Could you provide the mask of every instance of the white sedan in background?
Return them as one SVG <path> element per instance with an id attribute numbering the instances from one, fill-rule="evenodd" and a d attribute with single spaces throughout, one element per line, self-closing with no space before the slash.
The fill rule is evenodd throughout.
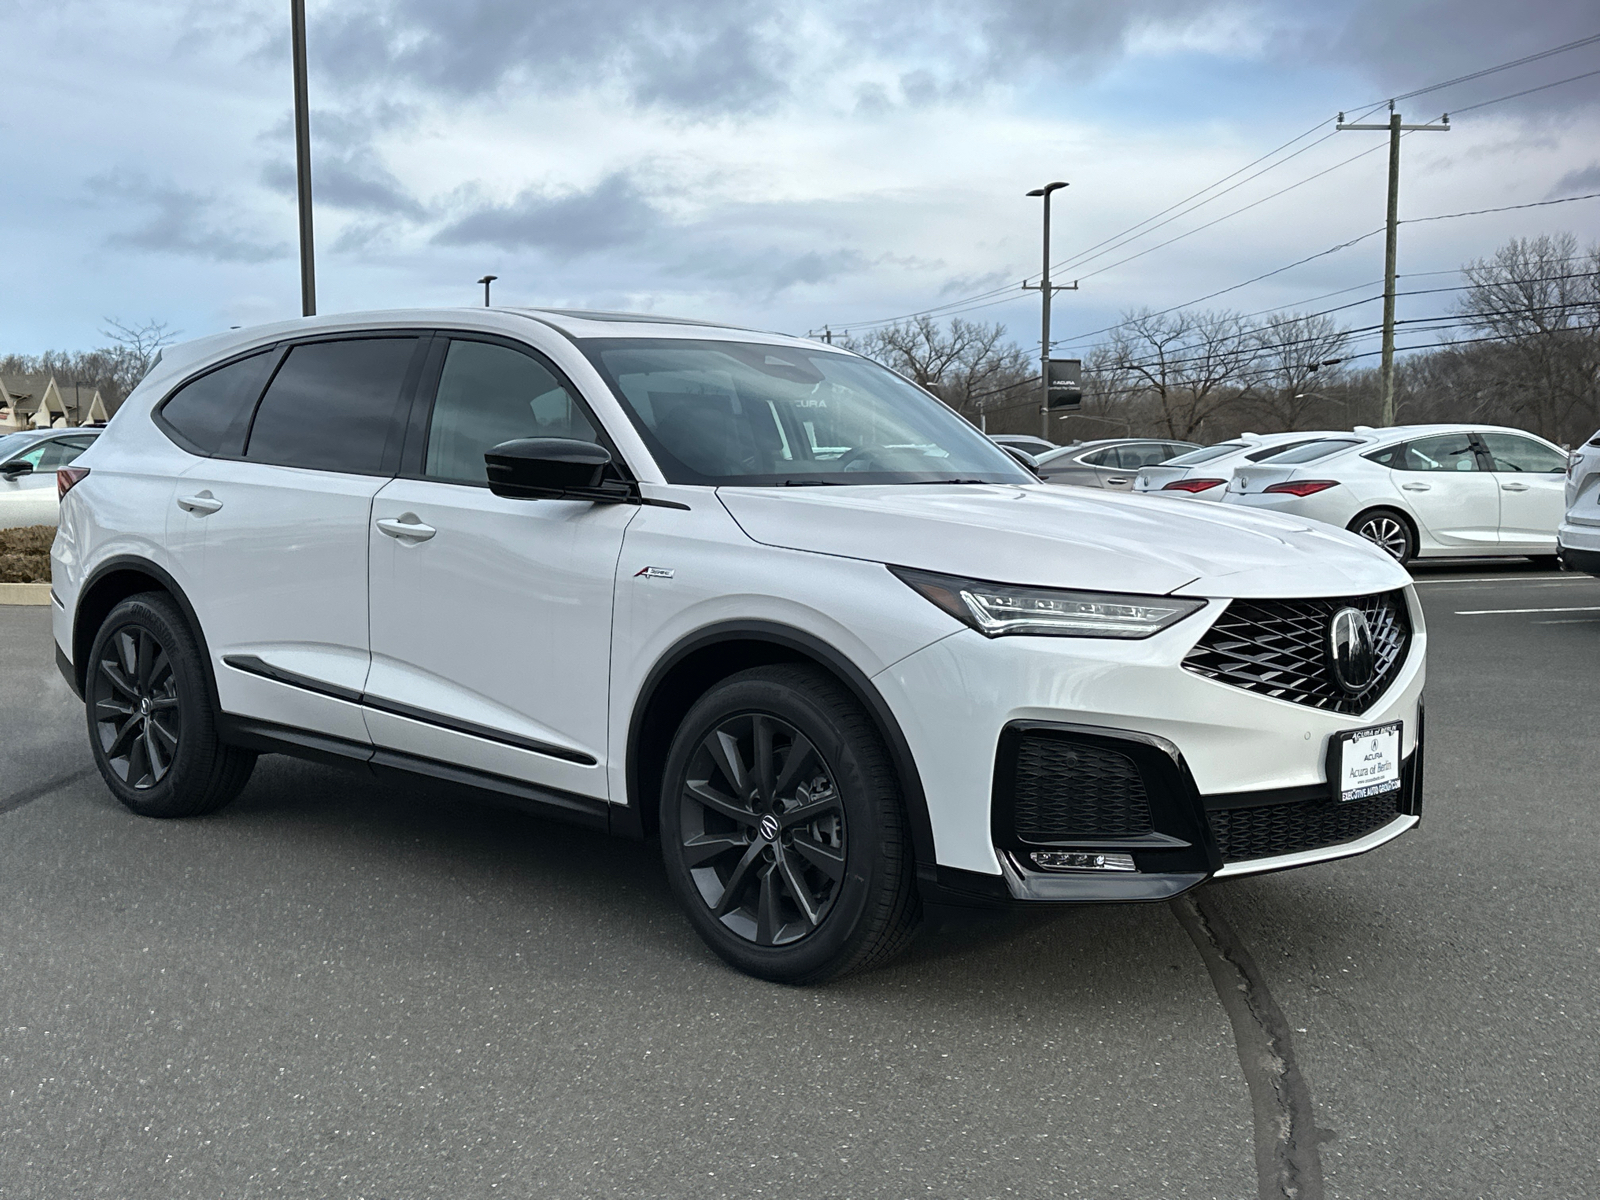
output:
<path id="1" fill-rule="evenodd" d="M 1564 499 L 1567 511 L 1558 531 L 1559 554 L 1568 567 L 1600 577 L 1600 432 L 1591 440 L 1573 452 L 1567 474 Z"/>
<path id="2" fill-rule="evenodd" d="M 1256 462 L 1269 461 L 1288 451 L 1312 442 L 1345 436 L 1338 431 L 1300 431 L 1265 435 L 1246 433 L 1235 439 L 1192 451 L 1157 465 L 1142 467 L 1136 476 L 1133 489 L 1137 494 L 1153 493 L 1169 498 L 1221 501 L 1235 468 Z"/>
<path id="3" fill-rule="evenodd" d="M 70 463 L 93 443 L 100 429 L 22 431 L 0 436 L 0 529 L 56 524 L 58 518 L 57 469 Z"/>
<path id="4" fill-rule="evenodd" d="M 1268 462 L 1238 468 L 1227 488 L 1225 502 L 1309 518 L 1344 527 L 1376 543 L 1403 564 L 1414 558 L 1465 556 L 1515 556 L 1554 560 L 1557 552 L 1556 530 L 1563 517 L 1567 454 L 1553 444 L 1524 431 L 1493 426 L 1439 424 L 1372 429 L 1364 427 L 1283 453 Z"/>

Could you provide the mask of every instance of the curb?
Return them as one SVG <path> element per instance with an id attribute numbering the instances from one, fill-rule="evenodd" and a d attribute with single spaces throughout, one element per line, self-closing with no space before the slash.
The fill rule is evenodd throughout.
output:
<path id="1" fill-rule="evenodd" d="M 35 583 L 0 583 L 0 605 L 21 605 L 48 606 L 51 602 L 51 584 L 46 582 Z"/>

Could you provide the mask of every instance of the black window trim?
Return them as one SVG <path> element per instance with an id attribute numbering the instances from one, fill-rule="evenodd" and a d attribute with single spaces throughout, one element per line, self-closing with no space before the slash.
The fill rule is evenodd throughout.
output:
<path id="1" fill-rule="evenodd" d="M 427 449 L 433 411 L 450 343 L 454 341 L 474 341 L 496 345 L 526 355 L 548 371 L 570 394 L 596 433 L 599 444 L 611 454 L 613 466 L 625 482 L 634 483 L 637 479 L 588 399 L 565 371 L 540 349 L 514 337 L 485 331 L 438 328 L 431 331 L 432 341 L 410 403 L 396 477 L 450 486 L 489 488 L 487 482 L 440 479 L 426 473 Z"/>

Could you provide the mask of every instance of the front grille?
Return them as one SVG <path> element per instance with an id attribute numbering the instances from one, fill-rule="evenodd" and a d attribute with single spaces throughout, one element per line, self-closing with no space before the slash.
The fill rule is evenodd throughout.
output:
<path id="1" fill-rule="evenodd" d="M 1013 788 L 1013 822 L 1017 835 L 1031 841 L 1056 841 L 1086 838 L 1133 837 L 1148 833 L 1153 829 L 1147 793 L 1138 768 L 1131 758 L 1114 750 L 1033 732 L 1022 736 L 1018 747 Z"/>
<path id="2" fill-rule="evenodd" d="M 1383 826 L 1398 817 L 1401 794 L 1399 790 L 1347 804 L 1323 800 L 1218 810 L 1208 814 L 1225 863 L 1246 861 L 1332 846 L 1353 841 Z"/>
<path id="3" fill-rule="evenodd" d="M 1294 703 L 1349 714 L 1364 712 L 1390 686 L 1405 660 L 1413 633 L 1403 591 L 1363 596 L 1288 600 L 1233 600 L 1182 663 L 1186 669 L 1227 684 Z M 1372 633 L 1377 671 L 1371 684 L 1357 695 L 1346 692 L 1334 678 L 1329 662 L 1328 635 L 1332 615 L 1348 606 L 1361 610 Z"/>

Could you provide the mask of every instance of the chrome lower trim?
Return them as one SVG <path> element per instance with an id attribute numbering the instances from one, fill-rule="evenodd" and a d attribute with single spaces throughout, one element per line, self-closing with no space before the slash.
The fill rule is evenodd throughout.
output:
<path id="1" fill-rule="evenodd" d="M 1419 818 L 1414 815 L 1402 815 L 1358 840 L 1315 849 L 1265 858 L 1235 862 L 1224 865 L 1211 878 L 1226 878 L 1281 870 L 1356 855 L 1370 851 L 1396 838 L 1418 823 Z"/>

